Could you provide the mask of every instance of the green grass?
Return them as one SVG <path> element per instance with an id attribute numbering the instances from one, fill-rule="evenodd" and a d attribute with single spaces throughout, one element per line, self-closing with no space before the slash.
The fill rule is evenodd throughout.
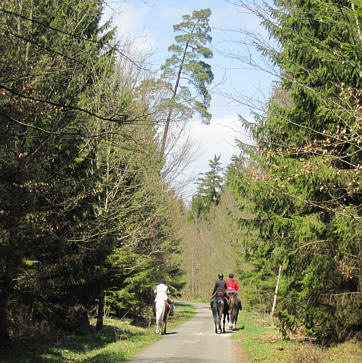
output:
<path id="1" fill-rule="evenodd" d="M 250 362 L 283 363 L 357 363 L 362 362 L 362 349 L 360 343 L 351 341 L 344 343 L 332 348 L 323 349 L 313 344 L 294 340 L 283 340 L 281 335 L 269 317 L 262 318 L 256 314 L 250 312 L 242 311 L 239 316 L 238 327 L 238 331 L 232 335 L 233 339 L 237 339 L 243 346 L 246 351 Z"/>
<path id="2" fill-rule="evenodd" d="M 93 326 L 86 335 L 72 335 L 64 336 L 56 342 L 45 344 L 40 344 L 39 341 L 36 345 L 28 346 L 22 345 L 16 348 L 5 356 L 0 354 L 0 362 L 15 363 L 63 362 L 79 361 L 78 362 L 108 363 L 124 361 L 130 358 L 139 351 L 159 340 L 161 336 L 155 334 L 155 328 L 153 324 L 150 328 L 143 328 L 131 325 L 129 321 L 114 319 L 105 319 L 104 324 L 104 329 L 98 333 Z M 168 320 L 167 331 L 169 332 L 176 326 L 186 321 L 195 314 L 195 309 L 188 305 L 177 305 L 175 308 L 175 315 Z"/>
<path id="3" fill-rule="evenodd" d="M 0 352 L 0 362 L 13 363 L 64 362 L 76 361 L 81 362 L 94 362 L 105 363 L 120 362 L 129 359 L 139 351 L 159 340 L 161 336 L 155 334 L 155 326 L 153 325 L 149 328 L 143 328 L 131 325 L 129 321 L 113 319 L 105 319 L 105 326 L 101 332 L 97 332 L 92 327 L 86 335 L 69 335 L 47 344 L 38 342 L 31 346 L 22 345 L 18 346 L 6 356 Z M 302 343 L 295 341 L 284 341 L 280 334 L 269 318 L 263 319 L 251 312 L 242 311 L 239 317 L 238 326 L 239 330 L 232 335 L 233 339 L 237 339 L 247 351 L 249 362 L 308 363 L 356 363 L 362 361 L 362 347 L 356 342 L 348 342 L 329 349 L 321 349 L 309 343 Z M 195 309 L 188 305 L 176 305 L 175 316 L 169 318 L 167 331 L 170 332 L 176 326 L 184 322 L 195 314 Z"/>

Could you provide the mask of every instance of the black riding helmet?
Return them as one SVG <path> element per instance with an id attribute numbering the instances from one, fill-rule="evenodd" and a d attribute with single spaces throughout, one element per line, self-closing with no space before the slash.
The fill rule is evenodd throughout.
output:
<path id="1" fill-rule="evenodd" d="M 234 276 L 234 274 L 230 273 L 229 276 L 229 278 L 233 278 Z"/>
<path id="2" fill-rule="evenodd" d="M 223 273 L 219 273 L 218 276 L 219 279 L 223 279 Z"/>

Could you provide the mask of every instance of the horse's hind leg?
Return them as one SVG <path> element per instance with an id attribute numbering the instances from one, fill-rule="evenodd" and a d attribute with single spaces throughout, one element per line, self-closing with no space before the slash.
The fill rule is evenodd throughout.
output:
<path id="1" fill-rule="evenodd" d="M 166 334 L 166 331 L 167 321 L 164 321 L 164 325 L 163 334 L 167 335 Z"/>
<path id="2" fill-rule="evenodd" d="M 217 312 L 215 312 L 215 307 L 214 309 L 211 305 L 213 318 L 214 322 L 215 332 L 217 335 L 218 331 L 218 319 Z"/>
<path id="3" fill-rule="evenodd" d="M 219 318 L 218 316 L 215 322 L 215 333 L 218 334 L 219 334 L 220 331 L 221 333 L 221 322 Z"/>
<path id="4" fill-rule="evenodd" d="M 219 333 L 219 329 L 221 329 L 220 324 L 220 322 L 218 316 L 214 317 L 215 333 L 217 334 Z"/>
<path id="5" fill-rule="evenodd" d="M 218 324 L 217 319 L 214 318 L 214 322 L 215 332 L 217 335 L 218 331 Z"/>
<path id="6" fill-rule="evenodd" d="M 223 317 L 223 328 L 222 332 L 225 333 L 226 332 L 225 327 L 226 314 L 224 314 Z"/>
<path id="7" fill-rule="evenodd" d="M 233 326 L 233 322 L 232 313 L 229 319 L 229 315 L 228 317 L 228 321 L 229 327 L 231 330 Z"/>
<path id="8" fill-rule="evenodd" d="M 214 330 L 217 335 L 218 330 L 217 332 L 217 321 L 214 316 Z"/>
<path id="9" fill-rule="evenodd" d="M 236 324 L 237 324 L 238 316 L 239 311 L 237 310 L 235 313 L 234 324 L 233 328 L 236 330 L 237 329 Z"/>
<path id="10" fill-rule="evenodd" d="M 163 318 L 163 324 L 164 328 L 163 330 L 163 334 L 166 334 L 166 330 L 168 315 L 170 311 L 170 307 L 168 303 L 166 301 L 165 303 L 165 312 Z"/>
<path id="11" fill-rule="evenodd" d="M 156 334 L 160 334 L 161 333 L 162 335 L 163 325 L 162 316 L 156 315 Z"/>
<path id="12" fill-rule="evenodd" d="M 215 333 L 217 333 L 217 334 L 221 333 L 221 317 L 219 313 L 217 313 L 217 317 L 215 319 Z"/>

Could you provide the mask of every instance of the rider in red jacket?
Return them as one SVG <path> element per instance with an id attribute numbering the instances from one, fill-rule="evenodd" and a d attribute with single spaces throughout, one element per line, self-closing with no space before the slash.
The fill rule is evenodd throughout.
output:
<path id="1" fill-rule="evenodd" d="M 234 276 L 231 272 L 229 275 L 229 279 L 226 281 L 227 289 L 227 293 L 230 294 L 236 294 L 239 289 L 238 283 L 234 280 Z"/>

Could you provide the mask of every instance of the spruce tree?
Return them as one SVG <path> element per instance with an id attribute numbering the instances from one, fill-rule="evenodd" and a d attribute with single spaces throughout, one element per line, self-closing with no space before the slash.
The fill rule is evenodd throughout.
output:
<path id="1" fill-rule="evenodd" d="M 350 1 L 311 1 L 283 0 L 276 2 L 276 8 L 268 7 L 270 16 L 263 15 L 263 23 L 281 47 L 276 50 L 260 46 L 261 50 L 280 68 L 281 77 L 280 88 L 269 102 L 265 118 L 261 118 L 251 129 L 259 147 L 251 156 L 254 163 L 247 168 L 238 168 L 240 181 L 232 177 L 235 191 L 244 204 L 242 208 L 249 208 L 254 216 L 252 223 L 259 234 L 250 235 L 248 243 L 250 258 L 257 266 L 256 272 L 265 281 L 276 275 L 280 263 L 283 267 L 277 307 L 282 330 L 286 334 L 299 328 L 322 341 L 342 340 L 355 333 L 360 323 L 358 300 L 361 293 L 358 261 L 361 255 L 359 233 L 360 213 L 359 209 L 360 155 L 360 145 L 358 128 L 360 88 L 360 11 L 355 3 Z M 270 283 L 266 290 L 268 302 L 271 308 L 272 287 Z M 288 99 L 287 103 L 279 102 L 278 93 L 283 92 Z"/>
<path id="2" fill-rule="evenodd" d="M 9 320 L 13 321 L 15 311 L 23 311 L 29 323 L 35 325 L 42 321 L 49 326 L 66 327 L 72 315 L 71 311 L 77 304 L 81 305 L 84 292 L 82 284 L 87 268 L 83 263 L 87 247 L 77 242 L 79 235 L 89 228 L 93 185 L 94 180 L 89 173 L 91 158 L 82 155 L 86 141 L 82 130 L 90 120 L 91 111 L 86 108 L 85 92 L 90 85 L 94 84 L 96 75 L 102 67 L 102 59 L 109 56 L 103 46 L 112 38 L 112 34 L 99 27 L 103 2 L 95 0 L 39 2 L 6 0 L 2 2 L 1 71 L 1 130 L 0 165 L 2 203 L 0 221 L 1 226 L 0 321 L 0 337 L 3 342 L 9 341 Z"/>
<path id="3" fill-rule="evenodd" d="M 197 191 L 193 197 L 191 207 L 190 214 L 190 218 L 197 222 L 198 219 L 203 218 L 207 218 L 211 205 L 218 205 L 220 201 L 221 192 L 224 178 L 222 174 L 223 170 L 221 166 L 220 160 L 220 156 L 215 155 L 213 159 L 209 161 L 210 170 L 200 176 L 197 183 L 198 185 Z"/>

